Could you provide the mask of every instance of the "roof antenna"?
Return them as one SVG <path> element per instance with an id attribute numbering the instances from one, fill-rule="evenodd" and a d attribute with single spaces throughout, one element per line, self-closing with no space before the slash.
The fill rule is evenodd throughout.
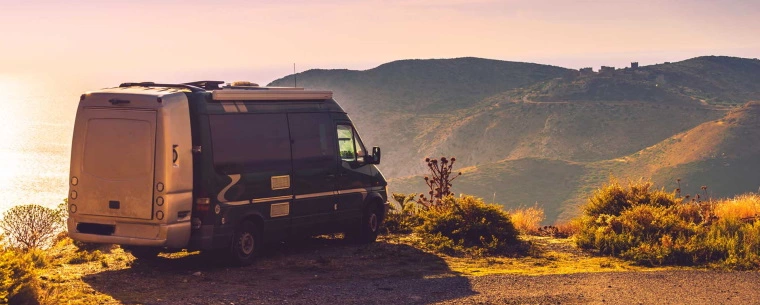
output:
<path id="1" fill-rule="evenodd" d="M 297 78 L 296 69 L 296 65 L 294 62 L 293 67 L 294 83 L 294 88 L 297 87 Z"/>

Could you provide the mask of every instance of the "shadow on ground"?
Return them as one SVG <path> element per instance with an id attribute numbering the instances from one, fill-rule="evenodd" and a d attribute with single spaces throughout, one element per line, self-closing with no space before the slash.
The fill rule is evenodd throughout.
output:
<path id="1" fill-rule="evenodd" d="M 214 261 L 212 257 L 198 254 L 175 258 L 160 257 L 154 261 L 136 261 L 127 269 L 103 272 L 87 276 L 82 279 L 94 289 L 127 304 L 201 304 L 314 303 L 364 304 L 385 303 L 426 303 L 456 299 L 475 294 L 468 279 L 450 270 L 442 258 L 407 245 L 388 242 L 379 242 L 367 245 L 354 245 L 336 238 L 312 238 L 280 244 L 270 245 L 254 265 L 246 267 L 229 267 Z"/>

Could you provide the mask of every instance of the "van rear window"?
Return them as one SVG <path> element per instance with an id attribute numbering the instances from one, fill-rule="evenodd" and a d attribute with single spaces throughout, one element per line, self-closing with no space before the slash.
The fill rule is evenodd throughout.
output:
<path id="1" fill-rule="evenodd" d="M 287 119 L 285 114 L 225 114 L 225 115 L 209 115 L 213 150 L 213 159 L 216 170 L 221 173 L 228 174 L 262 171 L 290 171 L 290 162 L 291 154 Z"/>
<path id="2" fill-rule="evenodd" d="M 88 173 L 102 178 L 114 180 L 132 178 L 152 173 L 153 157 L 153 130 L 151 122 L 141 120 L 109 118 L 98 118 L 87 121 L 87 131 L 85 140 L 83 170 Z"/>

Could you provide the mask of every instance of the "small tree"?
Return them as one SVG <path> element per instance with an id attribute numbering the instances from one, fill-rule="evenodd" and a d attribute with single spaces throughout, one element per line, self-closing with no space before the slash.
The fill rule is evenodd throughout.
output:
<path id="1" fill-rule="evenodd" d="M 422 194 L 418 200 L 418 203 L 429 209 L 442 203 L 443 198 L 452 195 L 451 189 L 452 185 L 451 182 L 461 175 L 461 172 L 458 173 L 452 176 L 452 168 L 457 158 L 452 157 L 450 160 L 445 157 L 441 157 L 440 160 L 426 158 L 425 161 L 431 173 L 430 176 L 425 176 L 424 179 L 430 190 L 428 194 L 429 198 Z"/>
<path id="2" fill-rule="evenodd" d="M 61 210 L 52 209 L 37 205 L 31 204 L 25 205 L 15 206 L 4 213 L 3 217 L 0 221 L 0 228 L 8 238 L 10 245 L 18 247 L 24 250 L 35 248 L 41 248 L 49 245 L 53 238 L 62 228 L 62 220 Z"/>

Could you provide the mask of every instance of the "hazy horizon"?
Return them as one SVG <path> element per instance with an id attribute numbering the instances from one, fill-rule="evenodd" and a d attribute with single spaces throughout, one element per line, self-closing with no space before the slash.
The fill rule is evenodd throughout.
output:
<path id="1" fill-rule="evenodd" d="M 163 81 L 186 81 L 198 79 L 245 79 L 264 84 L 293 72 L 293 62 L 298 72 L 314 68 L 367 70 L 386 62 L 403 59 L 473 57 L 540 63 L 572 68 L 608 66 L 623 67 L 636 60 L 643 65 L 682 60 L 703 55 L 721 55 L 754 58 L 760 54 L 760 40 L 756 39 L 760 25 L 760 3 L 736 0 L 717 3 L 709 1 L 626 1 L 602 2 L 454 0 L 434 1 L 351 1 L 335 0 L 318 3 L 303 1 L 278 2 L 260 1 L 221 1 L 212 3 L 200 1 L 73 1 L 69 2 L 1 0 L 0 26 L 12 30 L 4 33 L 5 48 L 0 51 L 0 75 L 45 77 L 55 82 L 77 84 L 84 87 L 109 85 L 122 81 L 150 80 Z"/>
<path id="2" fill-rule="evenodd" d="M 759 57 L 760 3 L 735 0 L 716 3 L 709 1 L 627 1 L 601 2 L 456 0 L 370 1 L 333 0 L 317 3 L 305 1 L 276 2 L 264 1 L 104 1 L 0 0 L 0 27 L 5 28 L 0 56 L 0 99 L 12 105 L 9 112 L 0 114 L 7 127 L 0 131 L 4 145 L 0 150 L 0 189 L 11 195 L 10 203 L 0 204 L 0 211 L 12 204 L 37 203 L 53 206 L 65 197 L 71 129 L 79 93 L 131 81 L 183 82 L 203 79 L 246 80 L 264 84 L 293 73 L 294 62 L 298 73 L 315 68 L 366 70 L 394 60 L 471 57 L 537 63 L 572 68 L 608 66 L 624 67 L 635 61 L 643 65 L 680 61 L 702 55 L 720 55 L 750 58 Z"/>

